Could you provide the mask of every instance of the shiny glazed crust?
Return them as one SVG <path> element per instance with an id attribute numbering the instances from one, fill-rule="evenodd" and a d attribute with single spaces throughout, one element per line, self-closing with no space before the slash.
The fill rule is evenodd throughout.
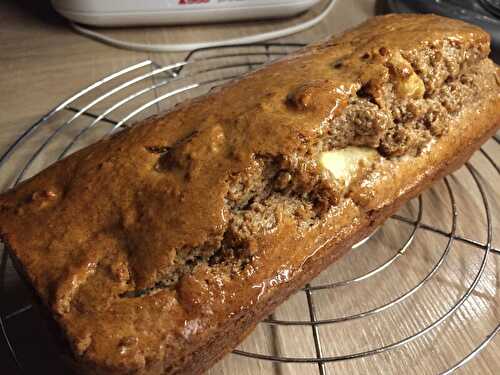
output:
<path id="1" fill-rule="evenodd" d="M 500 79 L 498 68 L 487 59 L 490 38 L 481 30 L 463 23 L 434 16 L 392 15 L 373 19 L 343 35 L 309 47 L 228 84 L 203 97 L 188 102 L 74 154 L 0 197 L 0 232 L 4 242 L 45 306 L 50 310 L 71 348 L 74 362 L 83 374 L 196 374 L 204 371 L 241 341 L 256 324 L 299 287 L 304 285 L 405 203 L 437 179 L 459 167 L 497 128 L 500 121 Z M 348 146 L 371 147 L 381 154 L 376 164 L 364 167 L 346 190 L 317 163 L 319 154 Z"/>

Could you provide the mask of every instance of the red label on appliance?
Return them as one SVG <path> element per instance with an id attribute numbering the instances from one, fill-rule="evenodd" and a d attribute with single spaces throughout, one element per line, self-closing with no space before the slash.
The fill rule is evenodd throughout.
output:
<path id="1" fill-rule="evenodd" d="M 178 4 L 181 5 L 196 4 L 209 3 L 210 0 L 179 0 Z"/>

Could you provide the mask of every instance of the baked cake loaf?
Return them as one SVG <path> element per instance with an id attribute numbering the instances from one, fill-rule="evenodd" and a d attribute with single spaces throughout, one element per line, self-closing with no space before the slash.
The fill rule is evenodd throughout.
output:
<path id="1" fill-rule="evenodd" d="M 240 342 L 261 319 L 298 288 L 304 285 L 407 201 L 437 179 L 459 167 L 496 130 L 500 119 L 500 72 L 489 58 L 489 36 L 482 30 L 459 21 L 428 15 L 392 15 L 377 17 L 344 34 L 310 46 L 158 116 L 149 119 L 74 154 L 0 196 L 0 230 L 4 243 L 64 334 L 80 372 L 91 374 L 200 374 Z"/>

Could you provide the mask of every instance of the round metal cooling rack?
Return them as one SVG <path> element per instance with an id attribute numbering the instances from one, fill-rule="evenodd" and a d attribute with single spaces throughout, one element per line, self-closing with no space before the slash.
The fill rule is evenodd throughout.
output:
<path id="1" fill-rule="evenodd" d="M 295 356 L 262 353 L 257 350 L 235 350 L 234 354 L 258 360 L 297 364 L 307 363 L 316 365 L 314 372 L 321 374 L 329 373 L 325 364 L 374 356 L 407 346 L 414 341 L 429 335 L 456 314 L 475 291 L 483 276 L 489 258 L 500 254 L 500 250 L 492 247 L 492 214 L 483 178 L 475 167 L 469 163 L 464 167 L 476 186 L 484 213 L 474 212 L 486 217 L 484 232 L 486 242 L 466 237 L 457 233 L 458 208 L 450 176 L 444 179 L 446 198 L 449 202 L 450 228 L 446 229 L 423 222 L 425 196 L 417 198 L 414 218 L 394 214 L 389 221 L 408 228 L 408 235 L 398 243 L 390 243 L 392 254 L 358 275 L 346 279 L 305 286 L 304 290 L 307 307 L 307 318 L 295 319 L 278 319 L 274 314 L 260 324 L 271 327 L 310 326 L 315 355 Z M 298 44 L 259 44 L 257 45 L 214 48 L 193 51 L 183 62 L 165 65 L 149 60 L 127 67 L 101 79 L 64 101 L 26 130 L 0 157 L 0 186 L 5 190 L 37 172 L 56 160 L 107 135 L 114 133 L 140 119 L 171 107 L 178 102 L 205 92 L 212 87 L 236 77 L 270 60 L 285 55 L 302 45 Z M 333 325 L 376 317 L 383 319 L 383 313 L 404 304 L 437 278 L 437 274 L 442 271 L 455 243 L 460 243 L 482 251 L 479 263 L 469 266 L 477 270 L 463 293 L 454 300 L 448 310 L 405 337 L 367 349 L 340 355 L 325 355 L 325 343 L 321 339 L 320 327 Z M 318 293 L 335 293 L 341 289 L 363 284 L 386 274 L 411 251 L 415 251 L 414 239 L 422 230 L 445 238 L 445 243 L 433 265 L 413 286 L 377 306 L 352 313 L 325 318 L 318 315 L 316 298 Z M 17 370 L 29 373 L 44 366 L 54 366 L 55 360 L 48 365 L 46 352 L 41 349 L 50 340 L 43 335 L 38 343 L 37 330 L 32 329 L 33 325 L 14 322 L 24 317 L 29 321 L 39 319 L 30 302 L 30 297 L 11 265 L 7 253 L 3 250 L 0 266 L 0 327 L 5 345 Z M 469 354 L 455 360 L 455 364 L 440 373 L 448 374 L 466 364 L 491 342 L 500 329 L 500 323 L 469 350 Z M 493 157 L 483 148 L 481 152 L 486 162 L 494 169 L 497 187 L 500 170 Z M 368 251 L 372 238 L 354 251 L 369 259 Z M 34 357 L 22 351 L 28 346 L 37 353 Z M 493 137 L 494 147 L 498 147 L 499 138 Z M 53 373 L 64 370 L 54 369 Z"/>

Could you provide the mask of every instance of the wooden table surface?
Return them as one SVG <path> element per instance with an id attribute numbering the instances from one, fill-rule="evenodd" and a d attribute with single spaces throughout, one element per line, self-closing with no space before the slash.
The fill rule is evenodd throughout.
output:
<path id="1" fill-rule="evenodd" d="M 472 239 L 484 244 L 487 240 L 487 218 L 477 181 L 487 195 L 491 219 L 494 249 L 500 249 L 499 230 L 500 204 L 499 196 L 500 175 L 484 155 L 477 153 L 470 162 L 479 171 L 476 183 L 470 170 L 463 168 L 447 180 L 456 202 L 457 218 L 455 239 L 446 253 L 453 218 L 448 190 L 443 180 L 422 196 L 423 213 L 422 223 L 408 249 L 400 254 L 390 266 L 366 280 L 336 288 L 314 291 L 311 296 L 317 321 L 356 314 L 387 304 L 412 290 L 410 297 L 382 311 L 362 318 L 318 326 L 315 333 L 324 357 L 337 356 L 367 351 L 399 341 L 424 329 L 449 311 L 468 289 L 479 269 L 485 252 L 482 248 L 468 244 L 466 239 Z M 161 65 L 184 60 L 186 53 L 153 54 L 132 52 L 113 48 L 73 33 L 64 21 L 51 10 L 47 1 L 23 0 L 5 0 L 0 3 L 0 41 L 2 49 L 0 56 L 0 152 L 6 149 L 30 125 L 62 100 L 109 73 L 145 59 L 150 59 Z M 465 303 L 435 328 L 399 348 L 379 354 L 351 360 L 331 362 L 324 365 L 279 363 L 252 359 L 230 354 L 211 370 L 209 374 L 438 374 L 462 359 L 493 331 L 500 321 L 499 270 L 500 255 L 489 254 L 483 275 Z M 414 225 L 397 218 L 388 221 L 366 244 L 355 250 L 314 281 L 313 285 L 345 280 L 364 274 L 398 253 L 399 247 L 410 237 Z M 291 25 L 310 16 L 304 15 L 294 19 L 233 24 L 116 30 L 104 32 L 120 38 L 151 43 L 180 42 L 234 37 Z M 263 324 L 241 345 L 240 350 L 277 356 L 300 357 L 316 357 L 314 333 L 310 325 L 295 326 Z M 375 13 L 375 1 L 339 0 L 334 10 L 320 26 L 280 41 L 306 43 L 346 29 Z M 462 374 L 500 374 L 500 338 L 494 338 L 489 345 L 468 364 L 456 372 Z M 275 312 L 274 319 L 310 321 L 306 292 L 299 292 Z M 5 344 L 0 339 L 0 373 L 14 371 Z M 7 271 L 7 286 L 11 290 L 1 295 L 17 300 L 16 281 L 12 271 Z M 500 160 L 500 145 L 491 139 L 484 148 L 494 161 Z M 419 202 L 415 200 L 402 210 L 400 215 L 415 221 Z M 20 167 L 14 162 L 1 169 L 0 180 Z M 7 315 L 12 307 L 8 301 L 0 300 L 0 314 Z M 419 288 L 415 288 L 437 264 L 439 269 Z"/>

